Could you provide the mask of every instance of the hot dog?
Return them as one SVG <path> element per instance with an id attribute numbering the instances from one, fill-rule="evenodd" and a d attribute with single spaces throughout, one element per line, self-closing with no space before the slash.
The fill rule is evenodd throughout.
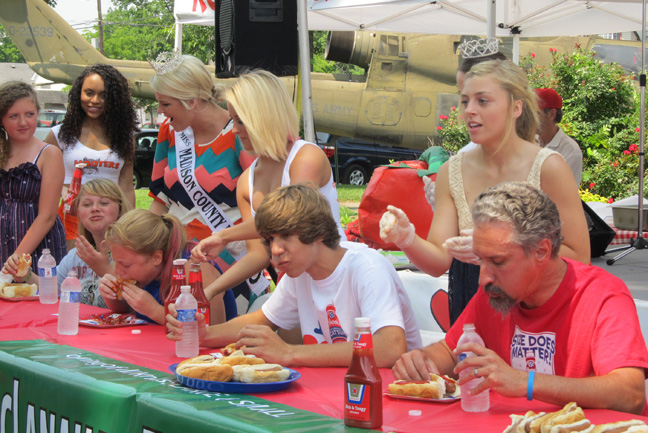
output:
<path id="1" fill-rule="evenodd" d="M 18 297 L 24 297 L 35 296 L 38 288 L 36 284 L 16 283 L 12 283 L 3 285 L 0 289 L 0 296 L 9 298 Z"/>
<path id="2" fill-rule="evenodd" d="M 236 365 L 232 367 L 234 371 L 233 380 L 245 383 L 263 383 L 283 381 L 288 379 L 290 375 L 290 371 L 277 364 L 267 364 L 250 365 Z"/>
<path id="3" fill-rule="evenodd" d="M 126 279 L 118 278 L 114 290 L 116 297 L 119 300 L 123 299 L 123 297 L 122 292 L 124 283 L 136 284 L 136 280 L 132 279 Z"/>
<path id="4" fill-rule="evenodd" d="M 233 376 L 233 370 L 231 366 L 221 364 L 219 360 L 210 355 L 199 355 L 199 356 L 182 361 L 176 368 L 176 373 L 188 377 L 211 381 L 226 382 L 230 381 Z"/>
<path id="5" fill-rule="evenodd" d="M 27 276 L 32 263 L 32 259 L 29 253 L 23 253 L 20 257 L 17 267 L 16 277 L 23 278 Z"/>
<path id="6" fill-rule="evenodd" d="M 397 380 L 388 386 L 389 392 L 395 395 L 402 395 L 414 397 L 434 399 L 439 399 L 443 397 L 446 392 L 446 381 L 441 376 L 431 373 L 429 381 L 415 381 Z"/>

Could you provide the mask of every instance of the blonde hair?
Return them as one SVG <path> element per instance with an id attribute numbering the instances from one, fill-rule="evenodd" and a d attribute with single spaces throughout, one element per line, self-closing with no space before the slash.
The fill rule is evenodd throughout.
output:
<path id="1" fill-rule="evenodd" d="M 522 101 L 522 112 L 515 122 L 515 127 L 517 135 L 521 138 L 532 143 L 535 142 L 535 136 L 538 124 L 538 108 L 537 97 L 534 91 L 530 88 L 526 74 L 520 67 L 509 60 L 493 60 L 474 65 L 466 75 L 466 81 L 473 77 L 478 77 L 489 76 L 505 90 L 509 95 L 509 118 L 507 122 L 507 132 L 502 142 L 502 145 L 509 137 L 509 133 L 511 124 L 515 101 Z"/>
<path id="2" fill-rule="evenodd" d="M 154 91 L 176 99 L 180 100 L 185 108 L 192 109 L 187 101 L 196 98 L 206 101 L 212 104 L 217 104 L 222 94 L 222 89 L 215 87 L 212 75 L 205 66 L 202 61 L 191 55 L 181 55 L 182 59 L 182 63 L 174 69 L 163 74 L 156 74 L 150 79 L 150 84 Z"/>
<path id="3" fill-rule="evenodd" d="M 104 178 L 96 178 L 98 179 L 93 179 L 82 185 L 80 191 L 73 204 L 74 208 L 78 210 L 78 207 L 82 197 L 86 194 L 94 195 L 105 198 L 115 202 L 119 205 L 119 219 L 130 210 L 130 206 L 121 188 L 114 181 Z M 95 247 L 96 243 L 92 235 L 83 225 L 79 219 L 78 226 L 78 233 L 83 236 Z"/>
<path id="4" fill-rule="evenodd" d="M 160 292 L 163 298 L 165 297 L 171 282 L 171 275 L 173 260 L 180 257 L 186 243 L 185 229 L 177 218 L 170 214 L 158 215 L 144 209 L 135 209 L 128 212 L 117 221 L 108 227 L 105 238 L 108 244 L 116 244 L 133 251 L 140 255 L 151 256 L 159 250 L 163 255 L 162 261 L 163 267 L 160 278 Z"/>
<path id="5" fill-rule="evenodd" d="M 257 70 L 243 74 L 225 93 L 225 99 L 236 111 L 247 132 L 253 150 L 256 155 L 266 157 L 276 161 L 286 160 L 288 154 L 287 149 L 287 141 L 296 141 L 299 135 L 299 119 L 288 90 L 281 80 L 271 73 L 263 70 Z"/>

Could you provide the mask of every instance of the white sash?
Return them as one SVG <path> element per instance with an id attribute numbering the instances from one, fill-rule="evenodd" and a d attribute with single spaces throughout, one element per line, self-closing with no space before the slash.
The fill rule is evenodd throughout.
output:
<path id="1" fill-rule="evenodd" d="M 195 178 L 195 157 L 194 144 L 195 142 L 192 127 L 189 127 L 184 130 L 179 132 L 174 130 L 175 138 L 175 143 L 176 161 L 179 181 L 182 185 L 196 208 L 202 217 L 205 224 L 210 228 L 212 232 L 217 232 L 233 225 L 233 224 L 220 207 L 203 189 Z M 261 272 L 247 279 L 246 282 L 253 293 L 257 295 L 261 294 L 269 285 L 267 279 L 263 277 L 263 270 Z M 231 120 L 221 134 L 227 133 L 234 126 Z M 241 253 L 233 254 L 236 260 L 240 260 L 245 252 Z"/>

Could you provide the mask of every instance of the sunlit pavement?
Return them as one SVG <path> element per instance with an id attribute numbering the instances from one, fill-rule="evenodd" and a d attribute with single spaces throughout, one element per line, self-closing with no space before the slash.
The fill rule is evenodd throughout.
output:
<path id="1" fill-rule="evenodd" d="M 636 250 L 622 258 L 612 265 L 607 265 L 606 261 L 611 258 L 615 257 L 622 252 L 609 253 L 603 256 L 592 259 L 592 264 L 599 267 L 620 278 L 624 281 L 630 290 L 634 298 L 648 301 L 648 248 L 641 250 Z"/>

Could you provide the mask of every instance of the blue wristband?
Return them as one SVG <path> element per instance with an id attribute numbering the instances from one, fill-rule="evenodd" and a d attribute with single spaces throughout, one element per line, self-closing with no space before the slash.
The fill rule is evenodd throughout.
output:
<path id="1" fill-rule="evenodd" d="M 530 371 L 529 373 L 527 387 L 527 400 L 532 402 L 533 398 L 533 389 L 534 381 L 535 371 Z"/>

